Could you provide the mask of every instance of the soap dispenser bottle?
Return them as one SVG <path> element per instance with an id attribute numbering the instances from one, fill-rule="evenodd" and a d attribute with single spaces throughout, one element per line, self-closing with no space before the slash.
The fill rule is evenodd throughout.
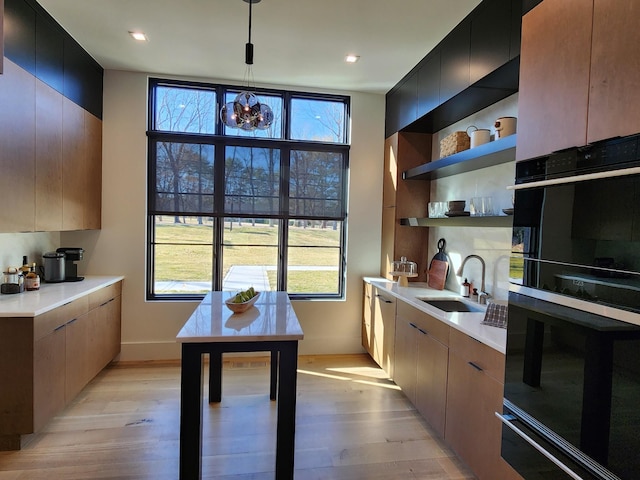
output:
<path id="1" fill-rule="evenodd" d="M 469 283 L 467 278 L 465 278 L 464 281 L 461 286 L 461 290 L 460 292 L 462 297 L 468 297 L 470 296 L 470 292 L 471 284 Z"/>

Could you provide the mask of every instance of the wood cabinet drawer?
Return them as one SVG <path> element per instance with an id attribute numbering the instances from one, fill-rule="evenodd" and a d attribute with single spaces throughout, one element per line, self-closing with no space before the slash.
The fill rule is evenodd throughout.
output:
<path id="1" fill-rule="evenodd" d="M 71 320 L 75 319 L 88 312 L 88 296 L 79 298 L 34 318 L 34 341 L 36 341 L 55 330 L 55 329 L 64 325 Z"/>
<path id="2" fill-rule="evenodd" d="M 89 305 L 89 310 L 96 308 L 108 301 L 116 297 L 121 295 L 121 290 L 122 282 L 117 282 L 111 285 L 110 285 L 88 295 L 88 299 Z"/>
<path id="3" fill-rule="evenodd" d="M 449 345 L 450 327 L 441 321 L 431 316 L 404 302 L 398 302 L 397 311 L 397 316 L 413 323 L 419 328 L 446 346 Z"/>
<path id="4" fill-rule="evenodd" d="M 488 375 L 496 380 L 501 384 L 504 384 L 505 358 L 503 354 L 492 348 L 453 328 L 450 333 L 450 342 L 449 347 L 451 351 L 455 351 L 459 356 L 468 362 L 472 363 L 475 367 L 481 369 Z"/>

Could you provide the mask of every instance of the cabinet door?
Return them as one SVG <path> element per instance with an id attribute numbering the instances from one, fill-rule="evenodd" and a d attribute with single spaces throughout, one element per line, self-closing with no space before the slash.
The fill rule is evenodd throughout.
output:
<path id="1" fill-rule="evenodd" d="M 112 360 L 119 354 L 121 342 L 121 316 L 120 301 L 121 297 L 118 297 L 108 300 L 98 307 L 89 312 L 89 318 L 90 328 L 88 337 L 89 345 L 89 367 L 88 377 L 89 382 L 96 375 Z"/>
<path id="2" fill-rule="evenodd" d="M 38 431 L 56 414 L 65 407 L 65 369 L 66 359 L 65 355 L 66 343 L 66 327 L 62 325 L 47 335 L 37 340 L 34 344 L 33 401 L 33 431 Z"/>
<path id="3" fill-rule="evenodd" d="M 440 85 L 440 78 L 441 56 L 440 49 L 436 47 L 422 62 L 417 72 L 418 78 L 417 90 L 418 102 L 418 108 L 417 117 L 419 118 L 435 109 L 439 105 Z"/>
<path id="4" fill-rule="evenodd" d="M 369 355 L 373 356 L 373 350 L 372 346 L 373 338 L 373 324 L 372 326 L 373 312 L 372 287 L 370 283 L 364 282 L 363 310 L 362 323 L 362 345 L 363 347 Z"/>
<path id="5" fill-rule="evenodd" d="M 83 109 L 65 97 L 63 103 L 63 230 L 81 230 L 84 226 L 84 211 L 86 199 L 86 186 L 85 137 L 85 114 Z"/>
<path id="6" fill-rule="evenodd" d="M 448 362 L 448 348 L 436 340 L 422 329 L 417 329 L 416 388 L 416 400 L 415 404 L 417 409 L 438 434 L 444 437 L 447 388 Z"/>
<path id="7" fill-rule="evenodd" d="M 511 35 L 511 2 L 503 0 L 484 0 L 477 8 L 471 21 L 470 60 L 470 83 L 473 84 L 509 61 L 510 57 Z"/>
<path id="8" fill-rule="evenodd" d="M 416 74 L 411 74 L 406 77 L 396 86 L 394 90 L 388 93 L 386 97 L 385 133 L 388 136 L 407 126 L 415 121 L 417 117 L 417 91 L 418 79 Z"/>
<path id="9" fill-rule="evenodd" d="M 640 132 L 640 62 L 638 47 L 640 43 L 640 30 L 637 25 L 640 14 L 640 5 L 637 0 L 620 0 L 613 2 L 606 0 L 595 0 L 594 5 L 590 81 L 588 130 L 587 143 L 618 136 L 623 136 Z"/>
<path id="10" fill-rule="evenodd" d="M 34 185 L 35 169 L 35 138 L 33 133 L 35 129 L 35 77 L 5 58 L 4 72 L 0 77 L 0 197 L 2 201 L 2 210 L 0 214 L 0 232 L 17 232 L 34 231 L 35 221 L 35 189 Z"/>
<path id="11" fill-rule="evenodd" d="M 470 38 L 471 23 L 469 18 L 466 18 L 451 32 L 441 41 L 441 68 L 440 91 L 440 103 L 442 104 L 464 90 L 469 86 Z"/>
<path id="12" fill-rule="evenodd" d="M 394 381 L 403 391 L 409 400 L 414 404 L 416 403 L 416 377 L 417 345 L 417 327 L 407 319 L 399 316 L 396 319 L 394 371 Z"/>
<path id="13" fill-rule="evenodd" d="M 90 366 L 89 361 L 90 357 L 89 342 L 90 323 L 88 314 L 84 314 L 68 322 L 65 327 L 66 333 L 66 362 L 65 396 L 67 404 L 73 400 L 77 394 L 81 391 L 90 379 Z"/>
<path id="14" fill-rule="evenodd" d="M 91 113 L 84 111 L 85 118 L 86 174 L 86 198 L 83 229 L 99 229 L 101 226 L 101 204 L 102 182 L 102 121 Z"/>
<path id="15" fill-rule="evenodd" d="M 35 142 L 36 161 L 35 184 L 35 230 L 40 231 L 60 231 L 62 227 L 62 201 L 63 197 L 62 170 L 62 114 L 63 96 L 41 81 L 36 80 L 36 105 Z"/>
<path id="16" fill-rule="evenodd" d="M 395 298 L 375 288 L 374 287 L 374 359 L 389 376 L 393 376 L 393 366 L 395 335 L 395 309 L 396 305 Z"/>
<path id="17" fill-rule="evenodd" d="M 494 413 L 502 411 L 504 367 L 504 355 L 452 328 L 451 331 L 448 372 L 446 410 L 445 440 L 471 468 L 480 480 L 505 480 L 522 478 L 500 457 L 502 424 Z"/>
<path id="18" fill-rule="evenodd" d="M 516 160 L 534 157 L 570 147 L 584 145 L 587 140 L 587 112 L 589 97 L 589 87 L 591 31 L 593 12 L 592 0 L 545 0 L 523 17 L 518 108 L 518 131 Z"/>

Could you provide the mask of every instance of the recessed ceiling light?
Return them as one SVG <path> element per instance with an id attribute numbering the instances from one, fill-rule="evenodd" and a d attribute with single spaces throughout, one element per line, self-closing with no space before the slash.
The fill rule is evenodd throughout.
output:
<path id="1" fill-rule="evenodd" d="M 345 62 L 350 63 L 356 63 L 359 59 L 360 57 L 357 55 L 352 55 L 350 54 L 345 56 Z"/>
<path id="2" fill-rule="evenodd" d="M 142 32 L 129 31 L 129 33 L 135 40 L 140 41 L 146 41 L 148 40 L 146 34 Z"/>

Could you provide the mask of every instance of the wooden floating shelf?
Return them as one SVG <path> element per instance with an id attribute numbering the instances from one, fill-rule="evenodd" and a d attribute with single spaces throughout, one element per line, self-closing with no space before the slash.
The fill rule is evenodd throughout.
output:
<path id="1" fill-rule="evenodd" d="M 402 173 L 402 178 L 406 180 L 429 180 L 458 174 L 504 163 L 515 160 L 515 152 L 517 136 L 518 135 L 514 134 L 498 140 L 494 141 L 436 160 L 417 166 Z"/>
<path id="2" fill-rule="evenodd" d="M 413 217 L 400 219 L 401 225 L 423 227 L 444 227 L 448 226 L 459 227 L 504 227 L 511 228 L 513 216 L 466 216 L 446 218 L 419 218 Z"/>

